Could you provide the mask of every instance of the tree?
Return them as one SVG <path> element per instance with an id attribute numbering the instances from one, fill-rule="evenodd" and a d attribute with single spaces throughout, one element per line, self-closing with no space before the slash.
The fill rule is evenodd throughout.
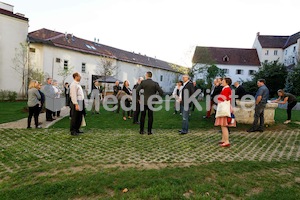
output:
<path id="1" fill-rule="evenodd" d="M 117 70 L 117 65 L 113 65 L 113 60 L 109 58 L 100 57 L 98 63 L 97 61 L 96 69 L 93 71 L 97 74 L 95 75 L 99 75 L 104 76 L 104 81 L 106 77 L 107 76 L 113 76 L 114 74 Z M 104 91 L 104 95 L 106 95 L 106 87 L 105 85 L 103 89 Z"/>
<path id="2" fill-rule="evenodd" d="M 207 73 L 205 77 L 206 77 L 207 86 L 210 88 L 211 88 L 213 80 L 217 77 L 223 77 L 225 74 L 225 72 L 221 69 L 216 66 L 216 65 L 213 64 L 207 68 L 207 72 L 205 73 Z"/>
<path id="3" fill-rule="evenodd" d="M 67 77 L 71 75 L 73 71 L 74 67 L 59 67 L 58 71 L 58 75 L 62 77 L 63 79 L 62 83 L 64 84 Z"/>
<path id="4" fill-rule="evenodd" d="M 20 44 L 19 48 L 15 48 L 15 56 L 12 60 L 13 66 L 11 66 L 18 74 L 21 78 L 22 80 L 22 84 L 20 90 L 20 94 L 22 98 L 25 98 L 26 97 L 26 93 L 28 82 L 29 76 L 29 70 L 31 67 L 31 65 L 29 57 L 29 50 L 28 52 L 29 47 L 27 43 L 20 43 L 19 46 Z"/>
<path id="5" fill-rule="evenodd" d="M 113 60 L 108 58 L 105 58 L 101 57 L 97 63 L 96 68 L 94 71 L 96 74 L 96 75 L 109 76 L 113 76 L 114 72 L 117 68 L 117 65 L 113 66 Z"/>
<path id="6" fill-rule="evenodd" d="M 297 65 L 288 73 L 286 81 L 285 88 L 286 91 L 296 95 L 300 95 L 300 88 L 299 84 L 300 80 L 300 51 L 298 51 L 297 60 Z"/>
<path id="7" fill-rule="evenodd" d="M 300 85 L 299 87 L 300 79 L 300 64 L 298 61 L 298 65 L 293 69 L 294 70 L 289 72 L 286 80 L 285 89 L 286 91 L 296 95 L 300 95 Z"/>
<path id="8" fill-rule="evenodd" d="M 264 62 L 262 67 L 260 68 L 258 72 L 253 75 L 253 77 L 252 81 L 247 82 L 243 83 L 244 88 L 245 87 L 246 91 L 252 94 L 256 92 L 257 88 L 256 83 L 258 79 L 264 79 L 266 80 L 266 84 L 270 92 L 270 97 L 274 97 L 277 93 L 277 90 L 280 89 L 284 88 L 286 81 L 287 74 L 287 70 L 285 66 L 277 61 L 265 62 Z"/>
<path id="9" fill-rule="evenodd" d="M 45 76 L 45 75 L 43 71 L 38 69 L 32 68 L 30 68 L 29 73 L 29 79 L 32 80 L 36 80 L 40 83 L 42 83 L 45 79 L 44 80 Z"/>

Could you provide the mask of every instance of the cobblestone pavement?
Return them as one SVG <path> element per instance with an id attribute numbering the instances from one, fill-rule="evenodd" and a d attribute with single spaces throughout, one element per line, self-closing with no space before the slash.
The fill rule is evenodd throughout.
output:
<path id="1" fill-rule="evenodd" d="M 300 130 L 272 131 L 250 133 L 242 132 L 235 132 L 231 133 L 230 138 L 232 146 L 229 148 L 221 148 L 217 144 L 220 139 L 220 134 L 213 131 L 198 131 L 194 130 L 189 134 L 181 136 L 174 130 L 155 130 L 155 134 L 150 136 L 146 135 L 141 135 L 131 130 L 90 130 L 78 137 L 72 137 L 67 130 L 57 129 L 28 130 L 24 129 L 0 129 L 0 177 L 8 173 L 15 173 L 21 171 L 25 168 L 33 170 L 44 165 L 50 165 L 54 167 L 65 166 L 87 166 L 91 168 L 124 166 L 147 167 L 159 167 L 171 165 L 185 166 L 190 165 L 197 165 L 210 162 L 229 162 L 252 161 L 299 161 L 300 157 Z"/>

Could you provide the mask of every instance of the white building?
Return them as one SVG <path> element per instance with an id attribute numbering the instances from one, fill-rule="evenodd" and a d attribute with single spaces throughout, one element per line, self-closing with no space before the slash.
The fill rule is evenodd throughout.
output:
<path id="1" fill-rule="evenodd" d="M 279 62 L 284 64 L 286 67 L 290 68 L 296 65 L 299 58 L 300 40 L 300 32 L 299 32 L 289 36 L 283 36 L 265 35 L 261 35 L 258 32 L 254 42 L 253 47 L 257 50 L 260 61 L 263 62 L 267 61 L 268 62 L 272 61 L 279 60 Z"/>
<path id="2" fill-rule="evenodd" d="M 246 81 L 252 79 L 251 75 L 258 71 L 261 65 L 258 57 L 256 49 L 225 48 L 213 47 L 201 47 L 197 46 L 195 50 L 192 61 L 193 65 L 197 71 L 202 68 L 206 66 L 214 64 L 220 69 L 224 70 L 226 76 L 231 78 L 233 82 L 238 81 Z M 202 79 L 206 80 L 205 76 L 206 76 L 207 72 L 205 71 L 196 73 L 194 79 Z"/>
<path id="3" fill-rule="evenodd" d="M 13 6 L 2 2 L 0 2 L 0 90 L 10 90 L 19 92 L 21 90 L 22 80 L 21 75 L 16 72 L 13 68 L 15 64 L 13 61 L 16 53 L 16 49 L 20 49 L 20 43 L 25 44 L 27 39 L 28 31 L 28 18 L 24 17 L 24 15 L 17 13 L 15 14 L 13 11 Z M 26 82 L 27 85 L 27 79 Z"/>
<path id="4" fill-rule="evenodd" d="M 129 80 L 131 89 L 140 76 L 144 76 L 145 72 L 152 71 L 153 75 L 153 80 L 158 82 L 164 92 L 170 93 L 173 90 L 178 73 L 172 68 L 170 63 L 143 55 L 118 49 L 95 42 L 90 41 L 76 37 L 72 34 L 62 33 L 46 29 L 42 29 L 29 33 L 31 63 L 33 67 L 43 70 L 47 75 L 61 82 L 63 81 L 62 77 L 58 75 L 59 69 L 72 67 L 74 72 L 77 71 L 82 73 L 83 77 L 81 83 L 88 93 L 91 91 L 92 83 L 92 75 L 96 75 L 97 66 L 103 65 L 103 60 L 110 60 L 112 64 L 116 69 L 112 72 L 114 77 L 122 81 Z M 70 75 L 65 81 L 70 82 L 72 81 L 72 77 Z M 110 91 L 112 88 L 108 88 Z"/>

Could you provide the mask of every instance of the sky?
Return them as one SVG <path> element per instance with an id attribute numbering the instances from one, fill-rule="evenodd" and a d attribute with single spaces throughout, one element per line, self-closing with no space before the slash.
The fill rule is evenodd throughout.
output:
<path id="1" fill-rule="evenodd" d="M 300 31 L 299 15 L 300 5 L 300 0 L 53 0 L 49 1 L 33 0 L 0 0 L 0 1 L 14 6 L 14 13 L 23 13 L 29 20 L 29 32 L 44 28 L 64 33 L 72 33 L 74 36 L 92 41 L 99 38 L 99 43 L 124 50 L 142 54 L 176 64 L 188 67 L 192 65 L 191 60 L 196 46 L 224 47 L 237 48 L 252 48 L 257 32 L 263 35 L 291 35 Z"/>

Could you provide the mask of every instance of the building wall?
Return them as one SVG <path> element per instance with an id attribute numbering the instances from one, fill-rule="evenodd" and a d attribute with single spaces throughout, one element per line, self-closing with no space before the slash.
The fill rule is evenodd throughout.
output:
<path id="1" fill-rule="evenodd" d="M 219 68 L 222 69 L 226 69 L 229 71 L 224 75 L 231 78 L 233 82 L 238 81 L 247 81 L 252 79 L 252 77 L 250 73 L 250 70 L 252 70 L 252 72 L 256 72 L 259 70 L 259 66 L 251 66 L 233 65 L 222 65 L 218 64 L 220 65 L 215 65 Z M 202 79 L 206 79 L 205 75 L 206 71 L 205 73 L 197 73 L 194 78 L 195 80 Z M 206 65 L 202 64 L 198 64 L 200 63 L 196 64 L 196 68 L 202 68 Z M 242 70 L 241 73 L 243 74 L 237 74 L 237 70 Z"/>
<path id="2" fill-rule="evenodd" d="M 261 45 L 259 41 L 257 35 L 254 42 L 252 49 L 253 48 L 257 50 L 257 52 L 260 62 L 262 62 L 264 58 L 262 57 L 263 53 L 262 55 L 263 50 Z"/>
<path id="3" fill-rule="evenodd" d="M 26 43 L 28 32 L 28 21 L 23 20 L 8 16 L 0 14 L 0 72 L 0 90 L 12 90 L 18 92 L 21 90 L 22 82 L 21 75 L 16 72 L 12 67 L 14 65 L 13 60 L 15 57 L 15 48 L 20 49 L 20 43 Z"/>
<path id="4" fill-rule="evenodd" d="M 34 67 L 38 68 L 43 70 L 47 77 L 51 77 L 56 80 L 62 85 L 63 78 L 58 75 L 59 69 L 62 69 L 64 66 L 64 60 L 68 60 L 68 67 L 74 67 L 73 71 L 75 71 L 82 73 L 81 85 L 86 89 L 88 94 L 90 92 L 92 87 L 91 82 L 92 75 L 98 75 L 94 72 L 102 59 L 108 59 L 102 57 L 89 54 L 86 54 L 79 52 L 51 46 L 38 44 L 30 44 L 30 47 L 35 49 L 35 53 L 31 53 L 32 63 Z M 113 66 L 116 66 L 116 69 L 113 75 L 118 79 L 122 81 L 128 80 L 130 83 L 130 88 L 132 88 L 137 81 L 140 76 L 144 77 L 145 73 L 148 71 L 152 71 L 153 75 L 153 80 L 159 83 L 163 90 L 167 93 L 171 92 L 174 88 L 177 75 L 176 73 L 172 72 L 151 67 L 148 67 L 131 63 L 113 60 Z M 72 77 L 71 75 L 66 78 L 65 82 L 72 82 Z M 86 69 L 85 73 L 82 72 L 82 63 L 85 63 Z M 112 90 L 112 84 L 106 85 L 108 91 Z M 57 62 L 57 59 L 60 59 L 60 62 Z"/>
<path id="5" fill-rule="evenodd" d="M 283 62 L 285 66 L 289 66 L 295 64 L 297 64 L 297 60 L 299 49 L 300 40 L 298 40 L 298 42 L 284 49 Z"/>
<path id="6" fill-rule="evenodd" d="M 257 36 L 254 42 L 253 47 L 253 49 L 254 47 L 257 51 L 260 62 L 262 63 L 266 61 L 270 62 L 273 61 L 279 60 L 280 63 L 283 63 L 283 49 L 279 48 L 262 48 L 262 47 L 258 39 L 258 37 Z"/>

